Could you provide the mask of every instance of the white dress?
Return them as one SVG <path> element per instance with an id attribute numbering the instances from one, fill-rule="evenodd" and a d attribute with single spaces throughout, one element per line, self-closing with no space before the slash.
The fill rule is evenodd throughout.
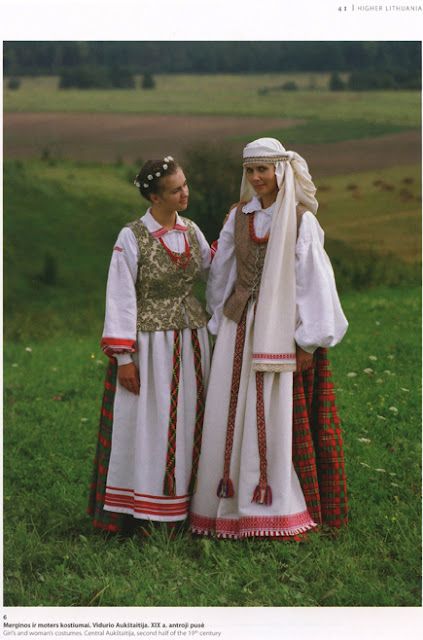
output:
<path id="1" fill-rule="evenodd" d="M 213 533 L 220 537 L 241 538 L 251 536 L 292 536 L 316 526 L 308 512 L 300 485 L 292 461 L 292 414 L 293 410 L 292 373 L 264 373 L 263 397 L 266 428 L 267 466 L 268 481 L 272 491 L 273 499 L 271 504 L 265 505 L 251 501 L 261 473 L 257 429 L 256 378 L 251 366 L 255 302 L 250 300 L 247 307 L 246 328 L 230 465 L 230 477 L 234 487 L 234 497 L 218 497 L 217 490 L 222 474 L 233 368 L 233 358 L 237 324 L 223 315 L 223 306 L 234 288 L 237 274 L 234 242 L 235 208 L 231 213 L 220 235 L 217 252 L 210 270 L 207 293 L 208 306 L 212 317 L 208 325 L 211 332 L 217 335 L 209 381 L 204 420 L 202 450 L 199 467 L 197 489 L 192 502 L 190 519 L 192 532 L 203 534 Z M 315 216 L 307 211 L 302 218 L 296 248 L 296 277 L 297 325 L 295 335 L 296 343 L 303 349 L 311 353 L 318 347 L 331 347 L 341 340 L 348 326 L 339 301 L 332 268 L 323 247 L 324 234 Z M 258 199 L 254 198 L 242 208 L 245 215 L 255 212 L 255 235 L 262 238 L 269 232 L 274 205 L 263 211 Z"/>
<path id="2" fill-rule="evenodd" d="M 119 365 L 134 361 L 139 370 L 140 382 L 140 395 L 134 395 L 117 382 L 114 404 L 112 440 L 104 507 L 106 511 L 129 514 L 136 518 L 160 521 L 177 521 L 187 518 L 190 497 L 188 492 L 192 463 L 197 394 L 191 328 L 181 330 L 181 362 L 177 408 L 175 477 L 176 483 L 176 496 L 168 496 L 163 494 L 163 482 L 167 451 L 174 340 L 174 330 L 146 332 L 136 330 L 137 308 L 135 288 L 138 266 L 138 244 L 131 229 L 125 228 L 119 233 L 113 253 L 108 276 L 103 342 L 107 354 L 116 356 Z M 170 250 L 177 253 L 184 253 L 187 228 L 178 215 L 174 229 L 165 232 L 148 210 L 141 220 L 151 234 L 160 236 Z M 201 365 L 203 380 L 207 381 L 209 370 L 209 342 L 207 329 L 205 325 L 196 331 L 201 351 Z M 200 246 L 204 275 L 209 271 L 211 250 L 201 231 L 195 225 L 195 232 Z"/>

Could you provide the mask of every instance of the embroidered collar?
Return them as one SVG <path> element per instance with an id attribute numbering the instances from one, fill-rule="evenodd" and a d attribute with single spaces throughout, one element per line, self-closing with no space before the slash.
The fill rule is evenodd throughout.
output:
<path id="1" fill-rule="evenodd" d="M 144 224 L 148 230 L 154 237 L 159 238 L 165 235 L 169 232 L 178 231 L 185 232 L 189 229 L 182 221 L 178 213 L 176 213 L 176 219 L 174 227 L 171 229 L 167 229 L 163 227 L 156 221 L 151 213 L 150 207 L 142 218 Z"/>
<path id="2" fill-rule="evenodd" d="M 266 214 L 271 215 L 273 212 L 275 202 L 269 208 L 263 209 L 260 201 L 257 196 L 253 196 L 253 198 L 245 205 L 242 208 L 243 213 L 248 214 L 260 211 Z"/>

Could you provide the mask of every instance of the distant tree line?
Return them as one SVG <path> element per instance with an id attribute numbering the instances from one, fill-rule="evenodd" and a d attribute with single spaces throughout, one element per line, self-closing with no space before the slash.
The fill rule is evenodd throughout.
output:
<path id="1" fill-rule="evenodd" d="M 6 76 L 33 75 L 60 75 L 73 68 L 97 68 L 110 77 L 110 69 L 126 69 L 128 74 L 189 73 L 247 73 L 300 71 L 361 72 L 369 71 L 373 73 L 398 71 L 419 77 L 421 72 L 421 42 L 415 42 L 216 42 L 86 42 L 46 42 L 19 42 L 4 42 L 4 72 Z"/>

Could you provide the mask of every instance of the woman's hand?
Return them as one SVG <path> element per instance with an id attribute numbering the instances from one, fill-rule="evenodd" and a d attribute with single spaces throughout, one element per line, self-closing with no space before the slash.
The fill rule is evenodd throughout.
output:
<path id="1" fill-rule="evenodd" d="M 299 372 L 305 371 L 313 365 L 313 354 L 307 352 L 302 349 L 297 345 L 296 348 L 296 371 Z"/>
<path id="2" fill-rule="evenodd" d="M 120 365 L 118 368 L 118 379 L 121 385 L 130 392 L 139 395 L 140 388 L 140 384 L 139 373 L 137 368 L 134 363 L 127 363 L 129 364 Z"/>

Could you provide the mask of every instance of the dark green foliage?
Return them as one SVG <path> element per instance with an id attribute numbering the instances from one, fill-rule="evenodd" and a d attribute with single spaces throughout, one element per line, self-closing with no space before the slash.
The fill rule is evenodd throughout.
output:
<path id="1" fill-rule="evenodd" d="M 188 151 L 185 158 L 184 167 L 190 186 L 190 197 L 189 214 L 200 226 L 209 242 L 217 239 L 224 219 L 231 204 L 239 201 L 239 186 L 242 173 L 239 160 L 228 153 L 220 146 L 203 144 L 193 147 Z M 226 159 L 222 163 L 222 157 Z"/>
<path id="2" fill-rule="evenodd" d="M 311 41 L 291 42 L 232 42 L 228 41 L 214 42 L 189 41 L 155 42 L 134 42 L 126 41 L 104 42 L 21 42 L 4 43 L 4 69 L 6 75 L 18 74 L 37 75 L 57 75 L 62 69 L 87 65 L 110 67 L 116 64 L 127 66 L 134 72 L 139 69 L 153 73 L 234 73 L 308 71 L 347 71 L 371 69 L 383 70 L 397 68 L 419 75 L 421 66 L 421 42 L 344 42 L 340 41 L 326 42 Z"/>
<path id="3" fill-rule="evenodd" d="M 346 86 L 339 74 L 340 73 L 334 72 L 333 72 L 330 77 L 329 84 L 329 89 L 332 91 L 340 91 L 345 90 Z"/>
<path id="4" fill-rule="evenodd" d="M 7 88 L 11 90 L 18 90 L 21 85 L 21 81 L 19 78 L 15 77 L 11 77 L 7 82 Z"/>
<path id="5" fill-rule="evenodd" d="M 83 89 L 98 89 L 111 87 L 111 81 L 107 72 L 104 68 L 92 66 L 79 66 L 64 69 L 60 75 L 59 86 L 60 89 L 70 89 L 74 88 Z"/>
<path id="6" fill-rule="evenodd" d="M 112 87 L 114 88 L 131 89 L 135 88 L 135 79 L 133 74 L 129 68 L 124 66 L 114 65 L 109 70 L 109 75 Z"/>
<path id="7" fill-rule="evenodd" d="M 387 70 L 362 70 L 351 73 L 348 80 L 348 89 L 355 91 L 384 90 L 389 89 L 406 90 L 404 89 L 421 90 L 421 75 L 414 69 L 408 70 L 400 69 L 396 71 L 391 69 Z"/>
<path id="8" fill-rule="evenodd" d="M 143 75 L 141 83 L 141 87 L 144 89 L 154 89 L 155 87 L 155 80 L 153 76 L 150 72 L 147 72 L 143 74 Z"/>
<path id="9" fill-rule="evenodd" d="M 133 74 L 127 67 L 121 66 L 115 64 L 108 68 L 100 66 L 82 65 L 63 69 L 60 76 L 59 85 L 59 89 L 69 89 L 73 88 L 82 89 L 132 88 L 135 88 L 135 82 Z"/>
<path id="10" fill-rule="evenodd" d="M 282 89 L 286 91 L 294 91 L 298 90 L 298 86 L 296 82 L 294 81 L 287 81 L 282 85 Z"/>

